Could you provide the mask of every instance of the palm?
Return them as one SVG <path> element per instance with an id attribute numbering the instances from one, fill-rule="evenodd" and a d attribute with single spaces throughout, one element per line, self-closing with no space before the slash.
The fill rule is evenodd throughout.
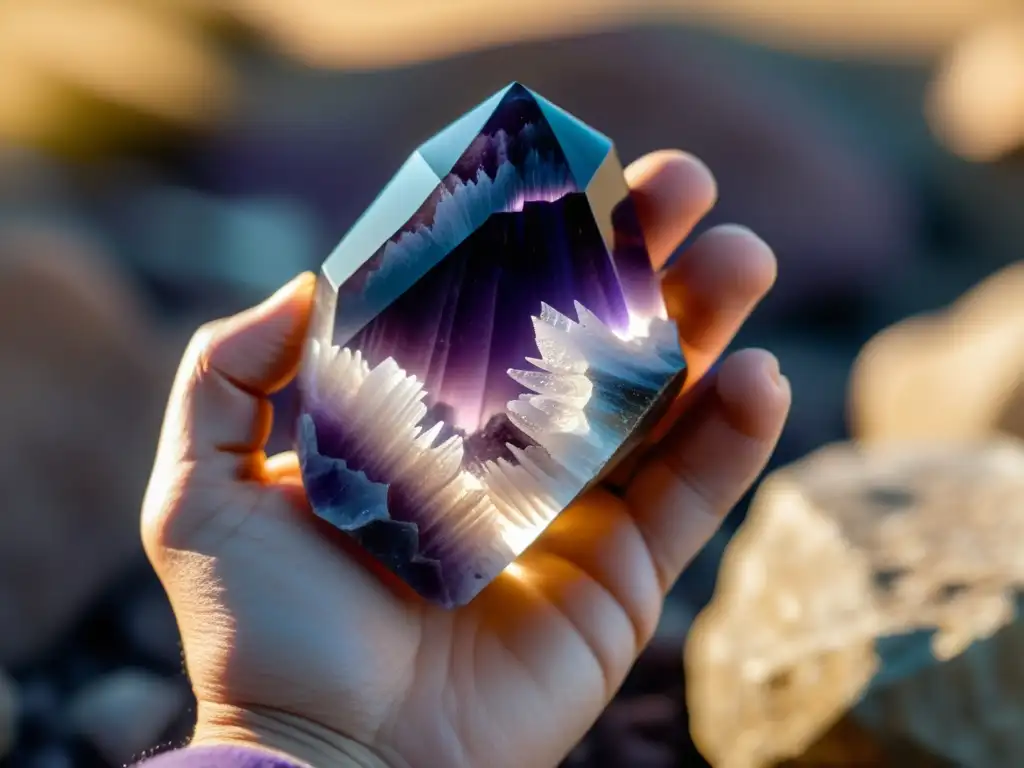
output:
<path id="1" fill-rule="evenodd" d="M 438 609 L 385 583 L 345 543 L 308 511 L 293 453 L 266 460 L 262 452 L 270 422 L 267 401 L 250 393 L 272 391 L 293 376 L 310 308 L 311 286 L 307 283 L 198 336 L 176 384 L 144 510 L 144 542 L 176 609 L 196 695 L 202 703 L 281 712 L 330 729 L 407 765 L 554 765 L 594 721 L 655 629 L 666 590 L 762 468 L 781 428 L 790 397 L 768 355 L 749 351 L 732 356 L 678 424 L 639 461 L 620 496 L 599 487 L 564 512 L 527 551 L 471 604 L 454 612 Z M 725 229 L 706 234 L 664 278 L 666 304 L 677 321 L 690 368 L 689 392 L 775 277 L 771 251 L 746 232 Z M 702 167 L 678 155 L 651 156 L 631 171 L 653 259 L 659 266 L 710 204 L 714 188 Z"/>
<path id="2" fill-rule="evenodd" d="M 654 625 L 650 620 L 660 608 L 661 594 L 653 574 L 648 589 L 636 596 L 644 605 L 622 605 L 587 567 L 569 554 L 548 551 L 542 541 L 471 605 L 453 614 L 435 608 L 421 613 L 421 644 L 413 675 L 414 684 L 399 707 L 391 745 L 405 756 L 425 747 L 444 765 L 484 765 L 495 751 L 503 748 L 522 765 L 554 765 L 566 752 L 565 733 L 584 733 L 622 680 L 639 647 L 634 626 Z M 613 547 L 608 556 L 621 569 L 638 572 L 651 569 L 650 558 L 629 547 Z M 589 512 L 609 517 L 619 512 L 611 501 Z M 451 707 L 438 707 L 437 702 L 458 702 Z M 445 734 L 454 734 L 455 742 L 445 741 Z"/>
<path id="3" fill-rule="evenodd" d="M 582 562 L 537 546 L 474 603 L 455 613 L 404 599 L 339 551 L 305 510 L 290 481 L 263 487 L 228 485 L 220 489 L 202 483 L 181 502 L 202 510 L 219 501 L 222 512 L 190 535 L 189 549 L 212 564 L 223 591 L 219 600 L 236 625 L 232 654 L 188 659 L 199 697 L 301 712 L 363 743 L 381 742 L 413 763 L 412 755 L 424 750 L 446 765 L 476 765 L 505 741 L 527 765 L 553 765 L 564 752 L 565 717 L 571 717 L 570 730 L 582 732 L 593 721 L 634 658 L 638 641 L 635 625 L 648 632 L 662 600 L 648 554 L 628 533 L 631 519 L 618 501 L 598 492 L 584 502 L 587 515 L 602 524 L 624 526 L 604 564 Z M 607 570 L 612 565 L 627 572 L 651 572 L 648 589 L 637 592 L 635 605 L 622 605 L 589 569 Z M 203 681 L 227 681 L 227 687 L 204 689 Z M 324 681 L 321 689 L 310 691 L 308 680 Z M 208 627 L 215 624 L 208 615 L 195 618 Z"/>

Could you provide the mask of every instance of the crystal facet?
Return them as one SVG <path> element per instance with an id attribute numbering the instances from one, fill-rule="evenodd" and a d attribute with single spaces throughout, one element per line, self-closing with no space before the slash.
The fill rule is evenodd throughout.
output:
<path id="1" fill-rule="evenodd" d="M 574 498 L 605 475 L 682 385 L 686 367 L 674 325 L 669 323 L 622 168 L 610 140 L 515 82 L 419 147 L 325 262 L 319 276 L 315 310 L 299 381 L 301 404 L 296 443 L 306 489 L 314 513 L 350 535 L 422 596 L 447 607 L 465 604 L 509 565 Z"/>

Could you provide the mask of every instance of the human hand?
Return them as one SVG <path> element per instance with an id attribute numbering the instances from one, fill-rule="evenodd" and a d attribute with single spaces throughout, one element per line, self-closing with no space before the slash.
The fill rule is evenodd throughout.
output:
<path id="1" fill-rule="evenodd" d="M 770 249 L 746 230 L 732 227 L 709 230 L 663 274 L 668 313 L 677 321 L 691 377 L 679 403 L 646 449 L 627 460 L 621 494 L 597 487 L 560 515 L 530 548 L 470 604 L 453 612 L 434 607 L 379 578 L 352 547 L 308 510 L 293 452 L 267 458 L 263 450 L 273 417 L 267 396 L 295 376 L 312 303 L 312 277 L 302 276 L 259 307 L 202 328 L 188 348 L 172 393 L 141 521 L 145 548 L 170 597 L 182 634 L 187 666 L 199 704 L 195 744 L 249 744 L 282 751 L 310 764 L 406 767 L 555 766 L 595 721 L 656 629 L 666 592 L 764 467 L 781 430 L 790 402 L 789 386 L 771 355 L 752 349 L 734 354 L 706 376 L 750 311 L 774 281 L 776 265 Z M 655 266 L 659 268 L 715 201 L 715 183 L 702 164 L 678 152 L 659 152 L 641 159 L 627 170 Z"/>

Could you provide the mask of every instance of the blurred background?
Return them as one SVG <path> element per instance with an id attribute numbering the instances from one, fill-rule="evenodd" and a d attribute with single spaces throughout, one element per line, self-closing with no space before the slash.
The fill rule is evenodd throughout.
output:
<path id="1" fill-rule="evenodd" d="M 656 147 L 681 147 L 703 157 L 720 179 L 720 203 L 705 225 L 742 221 L 774 245 L 780 261 L 780 284 L 737 341 L 774 349 L 793 384 L 795 407 L 774 464 L 787 464 L 866 425 L 912 417 L 884 392 L 849 418 L 851 374 L 868 340 L 906 317 L 939 309 L 1021 257 L 1024 230 L 1024 15 L 1018 0 L 560 0 L 519 0 L 510 7 L 470 0 L 33 0 L 0 4 L 0 546 L 0 765 L 30 768 L 96 768 L 123 764 L 151 748 L 179 743 L 189 732 L 192 709 L 173 617 L 140 549 L 136 520 L 171 375 L 188 336 L 198 324 L 257 302 L 295 274 L 318 264 L 419 142 L 512 79 L 522 82 L 616 139 L 624 163 Z M 721 552 L 745 513 L 742 506 L 685 576 L 669 606 L 660 636 L 617 701 L 570 759 L 573 766 L 701 764 L 687 733 L 680 648 L 692 618 L 711 597 Z M 882 381 L 910 355 L 934 352 L 914 344 L 864 375 Z M 924 381 L 948 387 L 965 368 L 945 358 Z M 920 420 L 924 432 L 958 408 L 952 393 Z"/>

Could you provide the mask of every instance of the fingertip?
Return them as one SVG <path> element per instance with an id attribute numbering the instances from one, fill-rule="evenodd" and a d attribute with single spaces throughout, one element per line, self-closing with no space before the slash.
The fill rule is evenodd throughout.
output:
<path id="1" fill-rule="evenodd" d="M 747 227 L 736 224 L 727 224 L 713 227 L 701 235 L 691 248 L 664 272 L 663 286 L 667 302 L 677 302 L 748 307 L 760 300 L 771 288 L 777 279 L 778 263 L 773 249 L 759 236 Z M 685 314 L 683 307 L 678 312 Z"/>
<path id="2" fill-rule="evenodd" d="M 668 315 L 676 322 L 684 350 L 696 377 L 701 376 L 707 365 L 718 359 L 742 324 L 775 283 L 777 271 L 776 257 L 769 245 L 747 228 L 736 225 L 726 225 L 713 228 L 702 234 L 690 248 L 663 273 L 662 280 L 662 293 Z"/>
<path id="3" fill-rule="evenodd" d="M 664 585 L 670 585 L 720 525 L 722 518 L 739 500 L 763 470 L 780 435 L 789 406 L 789 387 L 774 355 L 763 350 L 749 349 L 734 354 L 725 359 L 686 419 L 681 420 L 643 461 L 624 492 L 657 565 Z"/>
<path id="4" fill-rule="evenodd" d="M 258 310 L 273 311 L 285 308 L 289 310 L 303 312 L 308 310 L 312 300 L 316 277 L 312 272 L 306 271 L 298 275 L 276 291 L 256 308 Z"/>
<path id="5" fill-rule="evenodd" d="M 632 190 L 654 268 L 660 269 L 703 216 L 709 212 L 716 202 L 718 193 L 716 180 L 709 168 L 696 157 L 680 150 L 660 150 L 644 156 L 626 168 L 626 179 Z"/>
<path id="6" fill-rule="evenodd" d="M 315 275 L 304 271 L 260 304 L 224 321 L 211 347 L 210 354 L 216 356 L 215 365 L 228 377 L 262 394 L 272 394 L 288 384 L 297 369 L 312 310 Z"/>
<path id="7" fill-rule="evenodd" d="M 791 393 L 789 382 L 781 373 L 778 359 L 768 351 L 759 349 L 747 349 L 733 354 L 723 362 L 718 372 L 716 383 L 716 391 L 724 407 L 725 415 L 732 427 L 741 433 L 753 439 L 773 439 L 780 432 L 790 405 Z"/>
<path id="8" fill-rule="evenodd" d="M 760 298 L 775 284 L 778 272 L 778 262 L 772 247 L 754 231 L 747 227 L 739 224 L 722 224 L 711 229 L 702 236 L 705 244 L 717 253 L 726 255 L 723 261 L 733 263 L 733 267 L 743 283 L 736 286 L 737 292 Z"/>
<path id="9" fill-rule="evenodd" d="M 692 199 L 704 201 L 710 209 L 717 197 L 717 181 L 708 166 L 696 156 L 679 149 L 664 149 L 648 153 L 630 164 L 625 170 L 626 178 L 631 187 L 645 187 L 651 184 L 657 185 L 662 184 L 671 185 L 677 190 L 685 186 L 689 190 L 696 193 Z"/>

